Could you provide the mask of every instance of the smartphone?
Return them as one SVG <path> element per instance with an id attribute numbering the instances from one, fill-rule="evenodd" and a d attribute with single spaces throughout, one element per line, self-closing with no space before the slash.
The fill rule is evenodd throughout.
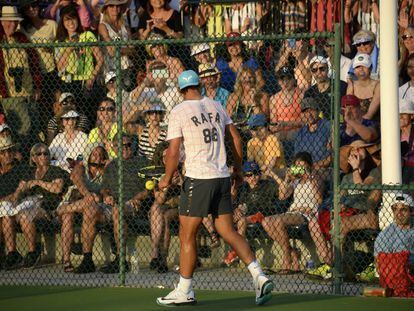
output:
<path id="1" fill-rule="evenodd" d="M 302 175 L 306 172 L 305 171 L 304 167 L 295 165 L 291 166 L 290 170 L 292 174 L 292 175 L 296 176 L 298 175 Z"/>
<path id="2" fill-rule="evenodd" d="M 294 48 L 296 48 L 296 39 L 290 38 L 291 39 L 287 39 L 288 46 L 293 49 Z"/>
<path id="3" fill-rule="evenodd" d="M 154 79 L 159 78 L 165 78 L 165 79 L 169 77 L 169 73 L 168 69 L 164 68 L 165 69 L 153 69 L 152 72 L 152 76 Z"/>

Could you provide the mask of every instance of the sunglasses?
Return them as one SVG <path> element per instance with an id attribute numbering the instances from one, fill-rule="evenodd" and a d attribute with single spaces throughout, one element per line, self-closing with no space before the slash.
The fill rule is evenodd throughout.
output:
<path id="1" fill-rule="evenodd" d="M 250 178 L 248 177 L 256 176 L 252 173 L 245 173 L 244 176 Z"/>
<path id="2" fill-rule="evenodd" d="M 104 111 L 112 112 L 115 111 L 115 107 L 111 106 L 107 107 L 99 107 L 98 110 L 99 111 L 103 112 Z"/>
<path id="3" fill-rule="evenodd" d="M 366 41 L 368 42 L 363 42 L 355 44 L 356 47 L 360 47 L 363 46 L 371 45 L 372 41 Z"/>
<path id="4" fill-rule="evenodd" d="M 410 208 L 396 208 L 392 207 L 392 211 L 395 212 L 410 212 Z"/>
<path id="5" fill-rule="evenodd" d="M 49 156 L 49 152 L 45 151 L 43 151 L 35 153 L 36 156 L 43 156 L 41 155 L 45 156 Z"/>
<path id="6" fill-rule="evenodd" d="M 116 79 L 114 78 L 110 80 L 109 79 L 108 84 L 114 84 L 116 81 Z"/>
<path id="7" fill-rule="evenodd" d="M 313 73 L 317 73 L 318 71 L 321 72 L 325 72 L 327 71 L 327 67 L 326 66 L 322 66 L 320 67 L 316 67 L 311 69 L 312 74 Z"/>
<path id="8" fill-rule="evenodd" d="M 68 105 L 74 105 L 75 103 L 75 99 L 71 98 L 69 99 L 67 99 L 61 102 L 61 105 L 65 106 Z"/>
<path id="9" fill-rule="evenodd" d="M 131 148 L 132 147 L 132 143 L 126 143 L 122 145 L 124 146 L 123 147 L 127 148 Z"/>
<path id="10" fill-rule="evenodd" d="M 100 168 L 104 168 L 105 166 L 105 164 L 101 163 L 89 163 L 87 164 L 91 167 Z"/>
<path id="11" fill-rule="evenodd" d="M 410 35 L 402 35 L 401 39 L 402 37 L 402 40 L 406 41 L 405 40 L 413 39 L 414 37 L 414 36 Z"/>

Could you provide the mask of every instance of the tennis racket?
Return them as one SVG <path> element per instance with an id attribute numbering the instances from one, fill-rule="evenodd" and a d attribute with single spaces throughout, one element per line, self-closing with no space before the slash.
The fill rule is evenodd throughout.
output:
<path id="1" fill-rule="evenodd" d="M 153 180 L 160 181 L 161 177 L 165 174 L 165 167 L 161 166 L 148 166 L 140 169 L 138 173 L 138 177 L 142 178 L 147 179 Z"/>

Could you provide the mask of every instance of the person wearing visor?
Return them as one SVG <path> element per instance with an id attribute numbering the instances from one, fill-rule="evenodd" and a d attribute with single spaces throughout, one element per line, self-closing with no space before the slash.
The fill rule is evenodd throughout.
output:
<path id="1" fill-rule="evenodd" d="M 380 82 L 371 78 L 370 74 L 372 67 L 370 56 L 367 54 L 357 54 L 354 59 L 352 64 L 354 71 L 354 75 L 355 79 L 349 79 L 346 93 L 349 95 L 354 95 L 359 98 L 362 112 L 364 113 L 363 117 L 364 119 L 380 121 Z"/>
<path id="2" fill-rule="evenodd" d="M 59 124 L 58 120 L 64 111 L 67 111 L 67 109 L 71 109 L 77 111 L 77 104 L 75 96 L 71 93 L 65 92 L 63 93 L 57 92 L 55 96 L 59 95 L 58 100 L 54 103 L 53 108 L 54 116 L 48 121 L 47 128 L 47 141 L 49 145 L 58 133 L 63 133 L 63 128 Z M 84 133 L 88 133 L 90 126 L 89 121 L 86 115 L 82 113 L 78 112 L 79 116 L 79 120 L 77 124 L 77 128 Z"/>
<path id="3" fill-rule="evenodd" d="M 271 176 L 270 172 L 280 172 L 285 166 L 285 161 L 283 148 L 277 137 L 269 131 L 265 114 L 257 114 L 250 117 L 247 123 L 252 137 L 247 144 L 247 157 L 248 161 L 253 161 L 257 163 L 265 176 Z"/>
<path id="4" fill-rule="evenodd" d="M 353 41 L 352 45 L 356 47 L 357 51 L 357 55 L 360 54 L 365 54 L 369 55 L 371 62 L 372 66 L 371 70 L 370 75 L 372 79 L 379 80 L 380 76 L 380 71 L 379 64 L 380 66 L 379 57 L 379 49 L 376 43 L 376 36 L 372 31 L 362 29 L 353 36 Z M 349 72 L 350 75 L 353 75 L 355 70 L 353 65 L 352 65 Z M 355 62 L 355 58 L 351 61 Z"/>
<path id="5" fill-rule="evenodd" d="M 226 108 L 228 99 L 230 95 L 228 91 L 220 86 L 220 73 L 214 65 L 210 63 L 201 63 L 198 68 L 199 74 L 200 79 L 202 87 L 201 94 L 221 103 L 224 108 Z"/>
<path id="6" fill-rule="evenodd" d="M 242 142 L 237 130 L 221 104 L 201 95 L 199 77 L 194 71 L 189 70 L 182 73 L 179 77 L 178 82 L 184 101 L 172 110 L 169 123 L 167 138 L 169 145 L 166 156 L 166 171 L 158 186 L 160 190 L 166 189 L 171 183 L 180 159 L 180 146 L 184 145 L 186 174 L 182 188 L 179 212 L 180 230 L 180 280 L 178 286 L 166 296 L 157 298 L 157 304 L 162 306 L 186 304 L 193 304 L 197 302 L 192 285 L 197 256 L 196 245 L 196 235 L 204 217 L 212 215 L 217 232 L 236 252 L 238 256 L 246 265 L 253 278 L 253 282 L 256 292 L 256 304 L 261 305 L 269 301 L 274 286 L 273 282 L 265 276 L 259 264 L 245 239 L 236 232 L 233 227 L 233 208 L 231 200 L 231 183 L 238 185 L 241 180 Z M 233 181 L 231 181 L 229 170 L 226 163 L 226 152 L 224 140 L 226 136 L 233 151 L 234 162 L 233 171 Z"/>
<path id="7" fill-rule="evenodd" d="M 138 152 L 139 156 L 146 157 L 150 161 L 152 160 L 154 153 L 156 149 L 159 144 L 165 141 L 167 135 L 167 131 L 160 126 L 162 122 L 166 111 L 160 99 L 156 98 L 152 98 L 150 101 L 150 107 L 143 112 L 145 122 L 145 126 L 138 125 L 137 131 L 138 137 Z"/>
<path id="8" fill-rule="evenodd" d="M 50 156 L 53 164 L 69 172 L 70 172 L 73 167 L 75 161 L 83 160 L 84 156 L 84 152 L 88 143 L 88 135 L 84 133 L 77 128 L 77 124 L 79 121 L 79 114 L 74 110 L 68 108 L 63 111 L 59 121 L 63 129 L 63 132 L 58 134 L 52 141 L 49 148 L 50 150 Z"/>

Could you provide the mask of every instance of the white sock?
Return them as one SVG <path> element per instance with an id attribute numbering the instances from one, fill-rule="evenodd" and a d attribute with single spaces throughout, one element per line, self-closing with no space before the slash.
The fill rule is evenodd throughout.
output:
<path id="1" fill-rule="evenodd" d="M 258 276 L 264 276 L 264 274 L 261 268 L 259 262 L 258 264 L 257 260 L 255 260 L 251 262 L 247 267 L 252 276 L 255 281 Z"/>
<path id="2" fill-rule="evenodd" d="M 183 292 L 187 294 L 188 293 L 192 290 L 192 278 L 185 278 L 180 275 L 180 279 L 179 281 L 178 288 Z"/>

